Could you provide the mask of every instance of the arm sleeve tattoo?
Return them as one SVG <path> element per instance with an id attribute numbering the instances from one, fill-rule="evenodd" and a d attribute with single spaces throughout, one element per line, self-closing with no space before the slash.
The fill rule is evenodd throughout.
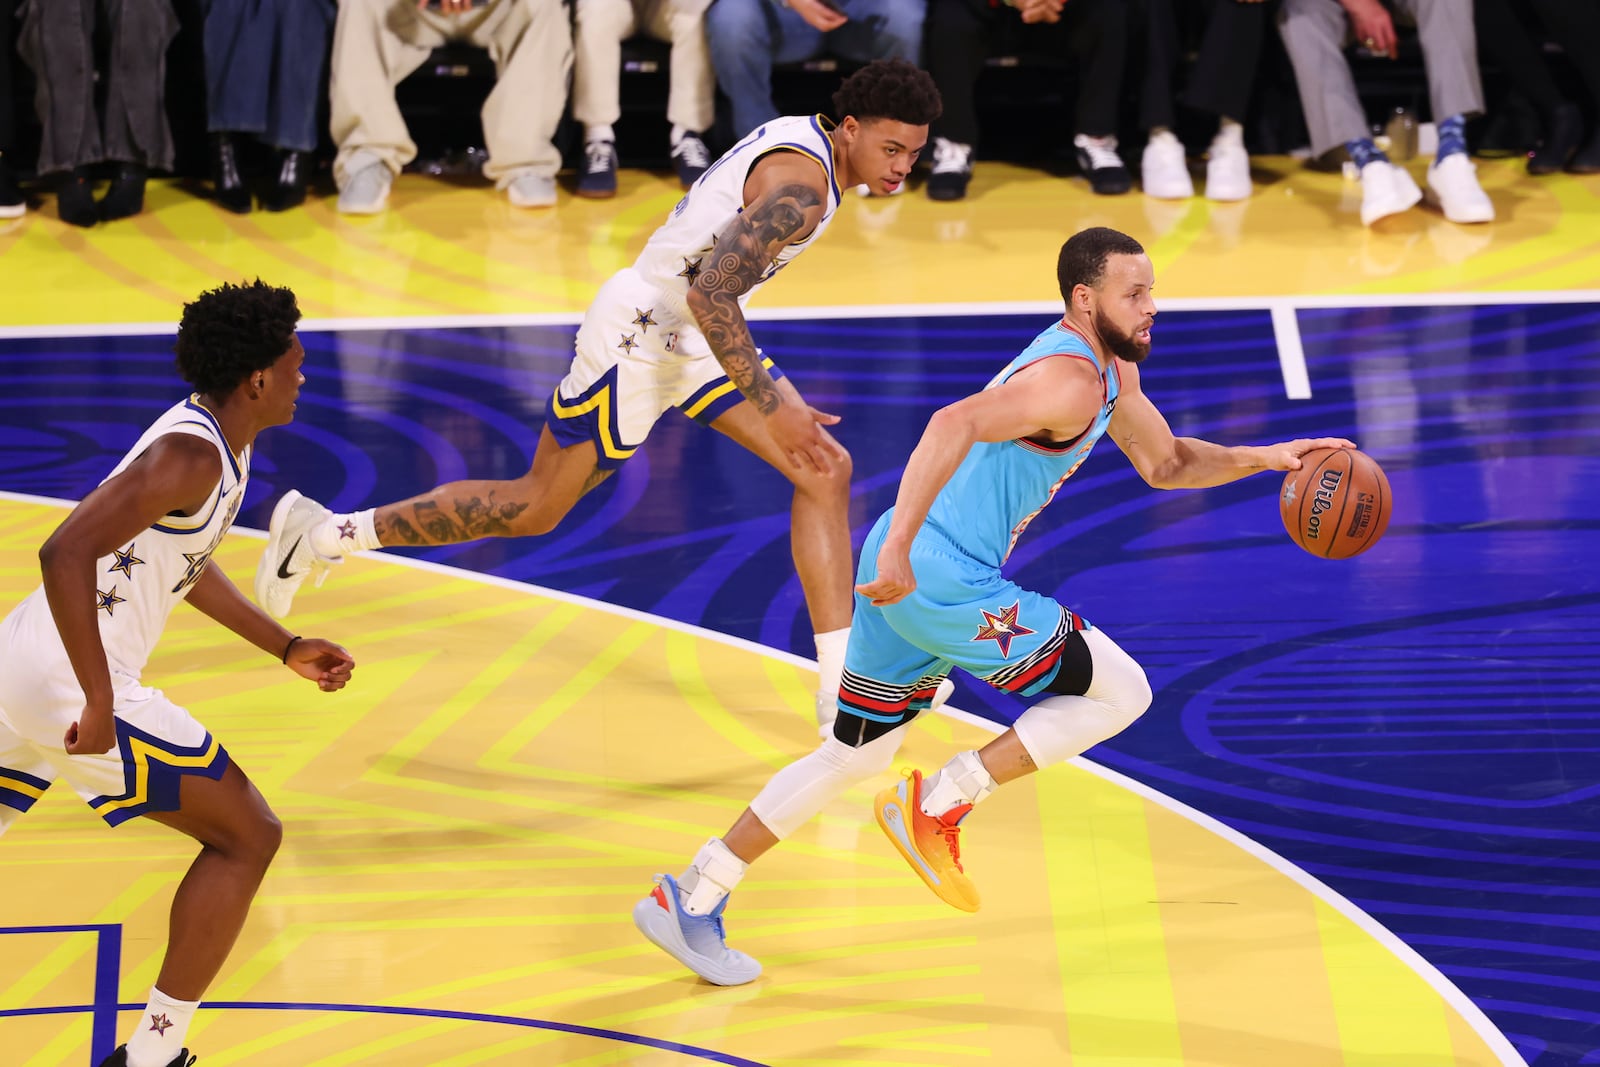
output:
<path id="1" fill-rule="evenodd" d="M 713 352 L 731 380 L 762 414 L 770 414 L 782 402 L 775 383 L 761 363 L 737 298 L 757 284 L 779 251 L 807 226 L 807 211 L 823 202 L 818 189 L 795 182 L 775 189 L 738 217 L 723 231 L 709 256 L 709 265 L 701 270 L 691 285 L 691 306 L 697 305 L 697 318 Z"/>

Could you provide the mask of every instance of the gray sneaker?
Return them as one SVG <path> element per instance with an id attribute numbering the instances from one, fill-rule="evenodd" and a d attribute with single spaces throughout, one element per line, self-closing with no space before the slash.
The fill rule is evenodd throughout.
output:
<path id="1" fill-rule="evenodd" d="M 324 557 L 313 550 L 310 540 L 311 530 L 331 514 L 325 507 L 291 489 L 280 499 L 271 516 L 268 541 L 255 575 L 254 586 L 257 602 L 272 618 L 281 619 L 289 615 L 295 594 L 308 576 L 315 575 L 315 585 L 320 587 L 326 579 L 330 566 L 344 562 L 342 557 Z"/>
<path id="2" fill-rule="evenodd" d="M 516 177 L 505 190 L 512 206 L 522 208 L 547 207 L 554 206 L 557 201 L 556 183 L 554 177 L 530 172 L 524 172 Z"/>
<path id="3" fill-rule="evenodd" d="M 724 986 L 747 984 L 762 974 L 761 965 L 747 954 L 727 948 L 721 916 L 729 899 L 725 898 L 712 912 L 704 916 L 692 916 L 680 911 L 678 884 L 669 874 L 656 875 L 656 887 L 633 907 L 634 924 L 648 939 L 708 982 Z"/>
<path id="4" fill-rule="evenodd" d="M 380 213 L 385 208 L 394 176 L 383 162 L 372 162 L 352 172 L 338 196 L 337 209 L 342 214 L 368 215 Z"/>

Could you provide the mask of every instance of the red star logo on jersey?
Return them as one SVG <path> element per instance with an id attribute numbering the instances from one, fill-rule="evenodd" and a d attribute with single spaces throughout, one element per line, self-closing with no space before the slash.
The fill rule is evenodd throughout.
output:
<path id="1" fill-rule="evenodd" d="M 1020 602 L 1001 608 L 998 615 L 980 608 L 984 621 L 972 641 L 994 640 L 1003 658 L 1008 658 L 1011 641 L 1016 637 L 1033 634 L 1037 631 L 1021 626 L 1018 620 Z"/>
<path id="2" fill-rule="evenodd" d="M 163 1013 L 159 1014 L 151 1014 L 152 1024 L 149 1030 L 164 1036 L 165 1030 L 174 1025 L 168 1017 Z"/>

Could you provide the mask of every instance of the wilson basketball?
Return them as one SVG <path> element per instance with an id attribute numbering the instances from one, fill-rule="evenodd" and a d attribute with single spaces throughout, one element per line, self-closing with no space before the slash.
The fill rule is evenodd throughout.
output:
<path id="1" fill-rule="evenodd" d="M 1303 468 L 1286 474 L 1279 498 L 1281 516 L 1290 537 L 1298 546 L 1315 556 L 1330 559 L 1348 559 L 1366 551 L 1381 538 L 1387 527 L 1392 506 L 1392 493 L 1383 470 L 1371 457 L 1356 449 L 1326 448 L 1310 451 L 1302 457 Z"/>

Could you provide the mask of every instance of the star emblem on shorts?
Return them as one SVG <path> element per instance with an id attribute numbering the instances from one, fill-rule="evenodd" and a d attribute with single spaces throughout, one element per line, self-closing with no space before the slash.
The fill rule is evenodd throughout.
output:
<path id="1" fill-rule="evenodd" d="M 691 286 L 702 269 L 703 256 L 692 259 L 683 256 L 684 268 L 677 276 L 687 278 Z"/>
<path id="2" fill-rule="evenodd" d="M 117 588 L 115 584 L 109 592 L 96 589 L 97 610 L 105 610 L 109 616 L 114 615 L 114 606 L 127 600 L 117 595 Z"/>
<path id="3" fill-rule="evenodd" d="M 994 640 L 1003 658 L 1008 658 L 1010 645 L 1015 637 L 1033 634 L 1037 632 L 1018 623 L 1020 601 L 1008 607 L 1002 607 L 997 615 L 985 609 L 979 609 L 985 621 L 971 641 Z"/>
<path id="4" fill-rule="evenodd" d="M 636 309 L 636 318 L 631 321 L 640 327 L 642 332 L 647 334 L 649 326 L 658 324 L 652 317 L 653 309 Z"/>
<path id="5" fill-rule="evenodd" d="M 621 338 L 616 346 L 626 352 L 630 352 L 638 346 L 634 333 L 621 334 Z"/>
<path id="6" fill-rule="evenodd" d="M 131 579 L 133 567 L 147 562 L 134 555 L 135 544 L 130 543 L 126 550 L 113 550 L 114 562 L 106 573 L 121 572 Z"/>
<path id="7" fill-rule="evenodd" d="M 348 520 L 338 527 L 338 531 L 341 538 L 352 540 L 356 537 L 358 531 L 355 523 L 351 520 Z"/>
<path id="8" fill-rule="evenodd" d="M 166 1030 L 174 1025 L 165 1013 L 151 1015 L 152 1024 L 148 1030 L 159 1033 L 157 1034 L 163 1036 Z"/>

